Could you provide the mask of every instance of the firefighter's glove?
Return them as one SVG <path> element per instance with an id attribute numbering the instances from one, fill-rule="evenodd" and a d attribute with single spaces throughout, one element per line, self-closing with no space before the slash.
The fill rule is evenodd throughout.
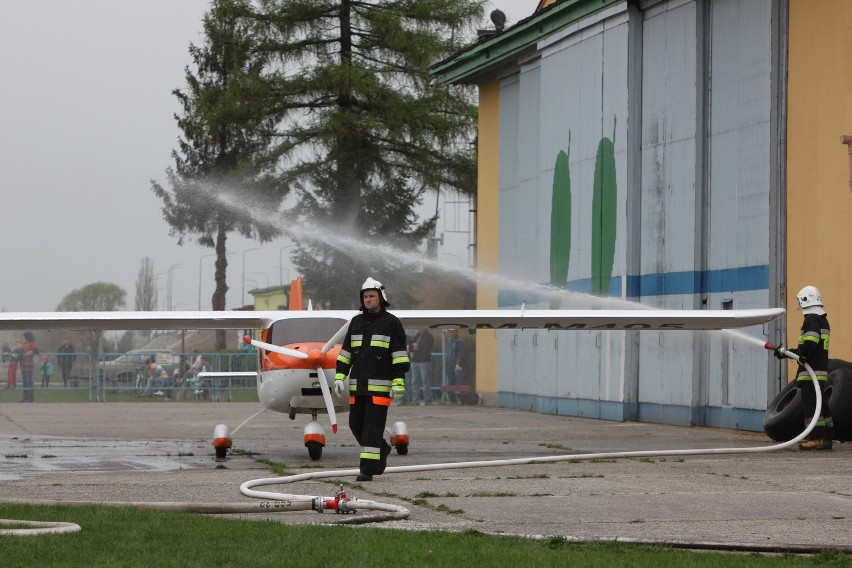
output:
<path id="1" fill-rule="evenodd" d="M 785 349 L 783 345 L 780 345 L 774 349 L 774 354 L 777 359 L 782 360 L 786 358 L 785 354 L 784 356 Z"/>
<path id="2" fill-rule="evenodd" d="M 405 393 L 405 386 L 403 378 L 397 378 L 392 380 L 392 388 L 391 390 L 394 404 L 398 404 L 403 401 Z"/>
<path id="3" fill-rule="evenodd" d="M 336 378 L 334 382 L 333 389 L 335 394 L 338 398 L 342 398 L 346 391 L 346 384 L 345 377 L 341 378 Z"/>

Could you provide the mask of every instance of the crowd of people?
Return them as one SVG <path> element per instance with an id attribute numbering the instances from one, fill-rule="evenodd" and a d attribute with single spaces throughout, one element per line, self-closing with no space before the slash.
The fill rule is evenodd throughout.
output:
<path id="1" fill-rule="evenodd" d="M 209 356 L 201 353 L 196 348 L 192 354 L 192 363 L 187 366 L 185 357 L 181 357 L 180 363 L 171 374 L 153 358 L 149 359 L 146 363 L 146 380 L 145 387 L 139 396 L 143 397 L 162 396 L 167 399 L 184 400 L 188 391 L 192 391 L 195 398 L 206 398 L 215 402 L 220 401 L 220 391 L 218 382 L 214 380 L 209 386 L 205 386 L 198 377 L 199 373 L 212 371 L 212 366 Z"/>
<path id="2" fill-rule="evenodd" d="M 206 398 L 216 402 L 220 396 L 215 380 L 206 385 L 196 378 L 199 372 L 211 370 L 210 358 L 197 350 L 193 351 L 191 364 L 187 365 L 186 358 L 182 357 L 179 365 L 170 373 L 152 358 L 145 363 L 143 379 L 145 388 L 138 395 L 143 397 L 162 396 L 168 399 L 183 400 L 187 392 L 191 392 L 195 398 Z M 55 369 L 51 354 L 41 354 L 32 333 L 27 330 L 12 349 L 7 343 L 2 346 L 2 361 L 6 366 L 6 389 L 17 389 L 19 376 L 23 393 L 21 402 L 34 402 L 34 377 L 37 360 L 39 364 L 40 388 L 45 389 L 50 388 Z M 432 405 L 434 391 L 433 370 L 432 357 L 435 347 L 435 336 L 426 328 L 421 328 L 411 337 L 407 337 L 406 347 L 411 363 L 406 379 L 409 387 L 401 404 L 419 406 L 421 398 L 425 405 Z M 446 384 L 452 386 L 465 384 L 465 344 L 456 329 L 449 331 L 443 359 Z M 77 357 L 77 352 L 69 339 L 65 338 L 53 355 L 61 376 L 63 388 L 67 388 L 71 383 L 72 368 Z M 445 394 L 450 402 L 459 402 L 458 393 L 450 391 Z M 436 377 L 439 384 L 442 378 Z"/>
<path id="3" fill-rule="evenodd" d="M 421 399 L 426 406 L 433 404 L 435 387 L 441 387 L 442 377 L 433 377 L 433 353 L 435 353 L 435 336 L 426 328 L 420 328 L 409 341 L 408 348 L 411 368 L 407 377 L 408 389 L 404 404 L 414 406 L 419 406 Z M 466 350 L 464 340 L 459 334 L 458 329 L 450 329 L 446 341 L 443 356 L 443 366 L 445 386 L 457 387 L 465 384 Z M 457 390 L 447 390 L 441 394 L 446 396 L 450 402 L 459 403 L 460 399 Z"/>
<path id="4" fill-rule="evenodd" d="M 3 343 L 0 354 L 0 360 L 6 367 L 6 383 L 4 389 L 15 390 L 19 388 L 19 377 L 22 394 L 21 402 L 34 402 L 35 372 L 37 362 L 41 389 L 49 389 L 55 370 L 58 366 L 64 389 L 72 385 L 72 369 L 78 354 L 70 340 L 66 337 L 54 353 L 41 353 L 32 332 L 26 331 L 20 340 L 15 341 L 13 349 L 8 343 Z M 215 401 L 219 400 L 219 390 L 214 381 L 206 386 L 196 379 L 198 373 L 211 370 L 210 357 L 193 350 L 192 364 L 186 365 L 184 356 L 171 374 L 153 359 L 148 360 L 145 365 L 145 387 L 139 396 L 151 396 L 155 394 L 171 398 L 183 399 L 187 389 L 191 390 L 196 398 L 205 398 Z"/>

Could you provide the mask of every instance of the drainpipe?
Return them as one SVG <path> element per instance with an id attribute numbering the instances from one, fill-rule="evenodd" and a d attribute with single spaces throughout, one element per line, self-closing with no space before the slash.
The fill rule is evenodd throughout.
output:
<path id="1" fill-rule="evenodd" d="M 852 192 L 852 135 L 841 135 L 840 140 L 841 144 L 847 145 L 848 152 L 849 172 L 849 187 Z"/>

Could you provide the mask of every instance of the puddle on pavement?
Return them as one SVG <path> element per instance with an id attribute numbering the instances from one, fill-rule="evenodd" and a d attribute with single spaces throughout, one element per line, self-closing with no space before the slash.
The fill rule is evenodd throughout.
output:
<path id="1" fill-rule="evenodd" d="M 196 467 L 200 457 L 205 458 L 210 451 L 191 442 L 170 440 L 162 441 L 83 440 L 40 437 L 22 437 L 0 436 L 0 482 L 27 478 L 45 474 L 64 472 L 82 474 L 127 471 L 138 472 L 142 471 L 163 472 Z"/>

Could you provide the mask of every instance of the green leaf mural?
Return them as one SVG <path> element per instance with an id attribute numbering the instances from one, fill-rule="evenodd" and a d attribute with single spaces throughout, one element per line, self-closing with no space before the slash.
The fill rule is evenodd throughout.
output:
<path id="1" fill-rule="evenodd" d="M 571 185 L 569 165 L 570 141 L 570 131 L 568 152 L 560 151 L 557 156 L 553 175 L 550 243 L 550 284 L 555 287 L 566 288 L 570 257 L 571 241 Z M 551 305 L 552 310 L 558 308 L 560 303 L 558 300 L 552 300 Z"/>
<path id="2" fill-rule="evenodd" d="M 595 167 L 592 210 L 592 261 L 591 294 L 605 297 L 608 293 L 614 265 L 617 213 L 617 195 L 616 166 L 614 153 L 615 123 L 613 129 L 613 140 L 603 137 L 598 146 Z"/>

